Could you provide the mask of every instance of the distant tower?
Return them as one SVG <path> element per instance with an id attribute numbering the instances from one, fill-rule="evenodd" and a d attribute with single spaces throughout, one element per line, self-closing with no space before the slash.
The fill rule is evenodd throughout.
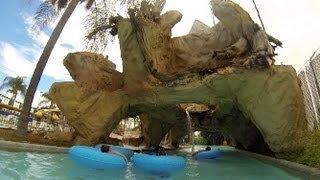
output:
<path id="1" fill-rule="evenodd" d="M 313 129 L 318 126 L 319 126 L 320 116 L 320 102 L 319 87 L 319 83 L 318 79 L 320 78 L 320 54 L 315 57 L 313 55 L 308 62 L 304 68 L 299 72 L 298 76 L 301 82 L 301 88 L 303 92 L 304 97 L 304 101 L 307 119 L 309 123 L 309 128 Z"/>
<path id="2" fill-rule="evenodd" d="M 195 20 L 193 24 L 189 33 L 192 34 L 196 34 L 207 33 L 205 32 L 209 33 L 210 31 L 210 27 L 205 24 L 202 22 L 198 20 Z"/>
<path id="3" fill-rule="evenodd" d="M 213 7 L 213 5 L 212 0 L 210 1 L 210 5 L 212 12 L 211 10 L 213 21 L 213 25 L 216 25 L 215 16 L 212 9 Z"/>

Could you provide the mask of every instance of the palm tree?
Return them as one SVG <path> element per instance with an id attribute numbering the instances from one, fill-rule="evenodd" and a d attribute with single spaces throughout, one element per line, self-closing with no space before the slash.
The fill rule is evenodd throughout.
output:
<path id="1" fill-rule="evenodd" d="M 49 109 L 51 109 L 54 105 L 53 101 L 49 93 L 50 92 L 45 92 L 40 96 L 44 99 L 43 100 L 39 102 L 39 106 L 41 106 L 41 105 L 50 103 Z"/>
<path id="2" fill-rule="evenodd" d="M 41 77 L 48 60 L 55 45 L 65 25 L 79 3 L 84 0 L 49 0 L 44 2 L 43 6 L 40 5 L 40 7 L 46 7 L 50 3 L 55 6 L 57 6 L 58 10 L 65 8 L 64 12 L 58 23 L 54 29 L 39 59 L 33 74 L 25 96 L 24 102 L 18 123 L 17 134 L 24 137 L 27 133 L 28 123 L 28 117 L 30 113 L 31 108 L 33 99 Z M 87 8 L 90 8 L 95 0 L 87 0 Z M 41 8 L 40 10 L 40 17 L 44 17 L 41 14 Z M 45 24 L 46 22 L 46 18 L 43 18 Z"/>
<path id="3" fill-rule="evenodd" d="M 13 106 L 17 96 L 20 92 L 20 95 L 24 96 L 26 91 L 26 84 L 24 82 L 25 77 L 22 77 L 18 76 L 14 78 L 14 77 L 7 76 L 3 81 L 2 86 L 1 84 L 0 89 L 5 89 L 3 88 L 9 89 L 6 91 L 12 94 L 12 96 L 9 102 L 9 105 Z"/>
<path id="4" fill-rule="evenodd" d="M 79 2 L 83 2 L 86 1 L 86 8 L 89 9 L 94 3 L 95 5 L 95 0 L 46 0 L 40 7 L 36 15 L 36 22 L 38 21 L 39 26 L 42 27 L 49 23 L 57 13 L 50 8 L 50 4 L 57 7 L 58 11 L 65 8 L 65 10 L 63 14 L 58 23 L 54 29 L 39 59 L 33 74 L 25 96 L 24 102 L 21 113 L 19 118 L 17 130 L 17 135 L 23 137 L 27 134 L 28 122 L 28 117 L 30 113 L 31 108 L 34 95 L 45 67 L 53 49 L 66 23 L 72 14 Z M 109 0 L 109 4 L 116 4 L 117 1 L 119 1 L 123 4 L 132 4 L 137 0 Z M 103 3 L 106 4 L 106 0 L 103 0 Z"/>

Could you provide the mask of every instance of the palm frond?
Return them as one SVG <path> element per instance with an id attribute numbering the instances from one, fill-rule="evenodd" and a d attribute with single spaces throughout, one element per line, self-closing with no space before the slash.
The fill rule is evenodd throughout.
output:
<path id="1" fill-rule="evenodd" d="M 38 31 L 46 27 L 49 23 L 54 21 L 56 18 L 58 14 L 57 8 L 54 6 L 53 2 L 57 2 L 53 0 L 50 1 L 45 1 L 39 5 L 34 17 L 34 24 L 32 28 L 33 30 Z"/>
<path id="2" fill-rule="evenodd" d="M 86 7 L 86 9 L 90 9 L 94 3 L 96 1 L 94 0 L 87 0 Z"/>
<path id="3" fill-rule="evenodd" d="M 58 0 L 48 0 L 52 3 L 51 4 L 55 5 L 56 4 Z"/>
<path id="4" fill-rule="evenodd" d="M 38 106 L 42 106 L 47 104 L 51 102 L 52 101 L 46 99 L 41 101 L 38 103 Z"/>
<path id="5" fill-rule="evenodd" d="M 20 90 L 20 94 L 24 97 L 26 93 L 27 85 L 26 84 L 22 84 Z"/>
<path id="6" fill-rule="evenodd" d="M 86 40 L 86 48 L 92 51 L 97 52 L 103 52 L 106 47 L 108 42 L 111 38 L 110 33 L 109 35 L 110 30 L 105 28 L 101 28 L 101 27 L 105 27 L 109 25 L 109 18 L 115 14 L 115 10 L 116 2 L 118 0 L 107 0 L 109 1 L 104 1 L 97 3 L 88 15 L 85 20 L 85 21 L 84 25 L 88 35 L 89 34 L 96 30 L 96 33 L 89 38 L 88 37 L 84 40 Z"/>
<path id="7" fill-rule="evenodd" d="M 10 93 L 17 94 L 19 91 L 21 95 L 23 95 L 25 94 L 27 85 L 24 82 L 25 77 L 23 77 L 19 76 L 14 78 L 9 76 L 6 76 L 1 86 L 0 85 L 0 89 L 5 89 L 3 88 L 9 89 L 6 91 Z"/>
<path id="8" fill-rule="evenodd" d="M 86 41 L 86 48 L 92 51 L 99 52 L 103 52 L 107 46 L 108 41 L 113 40 L 113 35 L 117 35 L 117 30 L 114 28 L 109 28 L 111 27 L 109 23 L 110 22 L 110 18 L 116 16 L 115 8 L 117 3 L 119 2 L 121 6 L 128 8 L 138 6 L 143 0 L 102 0 L 101 2 L 97 3 L 86 18 L 85 21 L 85 28 L 87 32 Z M 154 1 L 163 1 L 165 0 L 152 0 Z M 161 4 L 159 7 L 161 8 Z"/>
<path id="9" fill-rule="evenodd" d="M 58 0 L 57 3 L 58 8 L 59 10 L 65 8 L 67 6 L 68 2 L 68 0 Z"/>
<path id="10" fill-rule="evenodd" d="M 49 101 L 52 101 L 52 97 L 50 96 L 49 92 L 45 92 L 40 96 L 42 97 Z"/>
<path id="11" fill-rule="evenodd" d="M 10 88 L 10 81 L 14 78 L 10 76 L 6 76 L 3 81 L 3 82 L 0 87 L 0 90 L 2 90 L 6 88 Z"/>
<path id="12" fill-rule="evenodd" d="M 14 94 L 15 93 L 13 89 L 9 89 L 5 92 Z"/>
<path id="13" fill-rule="evenodd" d="M 14 78 L 10 76 L 6 76 L 3 81 L 6 82 L 8 82 L 12 80 L 13 78 L 14 80 Z"/>
<path id="14" fill-rule="evenodd" d="M 2 83 L 0 86 L 0 90 L 2 90 L 8 87 L 8 84 L 6 83 Z"/>

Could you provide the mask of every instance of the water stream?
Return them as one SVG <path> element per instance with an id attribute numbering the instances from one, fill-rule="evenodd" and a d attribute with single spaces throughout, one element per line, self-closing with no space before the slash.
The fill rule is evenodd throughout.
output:
<path id="1" fill-rule="evenodd" d="M 191 144 L 192 145 L 191 148 L 192 154 L 194 151 L 194 132 L 192 124 L 192 119 L 190 115 L 188 110 L 186 110 L 187 119 L 188 125 L 188 131 Z"/>

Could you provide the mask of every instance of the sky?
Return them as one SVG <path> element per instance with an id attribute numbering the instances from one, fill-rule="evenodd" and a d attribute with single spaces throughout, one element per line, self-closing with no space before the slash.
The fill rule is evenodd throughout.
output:
<path id="1" fill-rule="evenodd" d="M 318 23 L 320 18 L 320 0 L 255 0 L 260 11 L 267 32 L 283 42 L 283 48 L 279 48 L 277 51 L 276 63 L 292 65 L 298 71 L 302 68 L 305 62 L 320 45 L 320 23 Z M 6 76 L 25 76 L 28 83 L 41 52 L 49 37 L 52 30 L 57 22 L 53 22 L 50 26 L 42 31 L 38 34 L 31 30 L 32 24 L 32 18 L 41 0 L 21 0 L 11 0 L 2 2 L 0 9 L 0 82 Z M 83 5 L 79 5 L 67 23 L 51 55 L 37 90 L 33 106 L 37 106 L 41 93 L 47 91 L 53 82 L 68 81 L 72 80 L 68 72 L 64 67 L 62 63 L 64 57 L 70 52 L 81 51 L 85 49 L 85 45 L 83 42 L 85 35 L 85 31 L 83 27 L 83 21 L 87 13 Z M 194 20 L 199 20 L 210 26 L 214 25 L 209 4 L 209 0 L 182 0 L 168 0 L 163 11 L 174 10 L 179 10 L 183 15 L 182 20 L 173 29 L 173 36 L 179 36 L 187 34 L 189 32 Z M 109 44 L 105 52 L 109 57 L 117 66 L 117 70 L 122 71 L 120 51 L 119 45 L 116 38 L 115 41 Z M 233 0 L 247 10 L 255 22 L 259 22 L 252 0 Z M 123 9 L 118 9 L 118 12 L 123 16 Z M 19 97 L 20 102 L 23 97 Z"/>

